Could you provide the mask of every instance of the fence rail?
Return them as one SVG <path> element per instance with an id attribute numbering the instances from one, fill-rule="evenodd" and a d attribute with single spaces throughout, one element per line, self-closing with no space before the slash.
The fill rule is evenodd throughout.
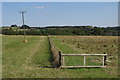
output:
<path id="1" fill-rule="evenodd" d="M 61 66 L 59 67 L 64 68 L 74 68 L 87 67 L 106 67 L 106 58 L 107 54 L 61 54 Z M 84 56 L 83 61 L 84 65 L 83 63 L 83 66 L 65 66 L 65 61 L 64 63 L 65 59 L 64 61 L 64 56 Z M 103 56 L 102 63 L 102 65 L 98 66 L 87 66 L 86 63 L 86 56 Z"/>
<path id="2" fill-rule="evenodd" d="M 63 56 L 107 56 L 107 54 L 60 54 Z"/>

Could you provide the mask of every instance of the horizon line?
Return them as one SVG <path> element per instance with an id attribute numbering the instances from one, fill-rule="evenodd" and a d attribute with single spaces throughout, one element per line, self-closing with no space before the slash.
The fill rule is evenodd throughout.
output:
<path id="1" fill-rule="evenodd" d="M 111 26 L 105 26 L 93 25 L 47 25 L 35 26 L 28 25 L 28 26 L 33 27 L 43 27 L 56 26 L 62 26 L 60 27 L 65 26 L 86 26 L 99 27 L 119 27 L 119 25 Z M 3 26 L 9 27 L 12 25 L 4 25 L 0 26 L 1 27 L 5 27 Z M 22 25 L 18 25 L 16 26 L 20 26 Z M 14 25 L 16 25 L 15 23 Z"/>

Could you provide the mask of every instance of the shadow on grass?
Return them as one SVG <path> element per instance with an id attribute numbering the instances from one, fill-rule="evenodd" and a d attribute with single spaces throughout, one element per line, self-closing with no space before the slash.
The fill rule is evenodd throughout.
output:
<path id="1" fill-rule="evenodd" d="M 79 68 L 61 68 L 64 69 L 100 69 L 100 67 L 81 67 Z M 102 68 L 101 67 L 101 69 L 102 69 Z"/>
<path id="2" fill-rule="evenodd" d="M 51 49 L 51 47 L 50 42 L 48 37 L 48 49 L 50 56 L 48 60 L 48 62 L 49 60 L 51 64 L 51 68 L 53 68 L 53 61 L 54 63 L 53 55 Z M 46 66 L 45 65 L 45 67 L 46 67 Z"/>
<path id="3" fill-rule="evenodd" d="M 55 68 L 52 66 L 39 66 L 37 67 L 44 68 Z"/>
<path id="4" fill-rule="evenodd" d="M 50 56 L 49 56 L 48 60 L 50 63 L 50 65 L 46 66 L 47 65 L 43 66 L 39 66 L 37 67 L 46 68 L 55 68 L 53 66 L 54 58 L 53 60 L 53 55 L 50 48 L 51 48 L 50 42 L 48 37 L 48 44 L 47 42 L 48 46 L 48 52 Z"/>

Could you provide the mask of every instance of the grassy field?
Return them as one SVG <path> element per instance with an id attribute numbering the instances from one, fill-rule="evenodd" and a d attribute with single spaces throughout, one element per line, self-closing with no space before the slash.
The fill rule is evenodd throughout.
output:
<path id="1" fill-rule="evenodd" d="M 104 54 L 104 53 L 108 55 L 107 58 L 107 67 L 103 69 L 107 72 L 109 72 L 109 74 L 116 75 L 117 75 L 118 71 L 117 68 L 118 70 L 118 56 L 117 58 L 118 54 L 118 37 L 114 36 L 53 36 L 55 37 L 51 37 L 51 38 L 56 46 L 58 50 L 62 51 L 62 53 L 67 54 L 71 53 L 74 54 L 74 53 L 76 54 L 80 53 L 78 54 Z M 82 66 L 83 64 L 83 56 L 65 56 L 65 65 L 68 66 Z M 102 56 L 87 56 L 86 61 L 86 65 L 89 66 L 95 66 L 102 65 Z M 101 73 L 101 76 L 105 74 Z M 99 69 L 98 70 L 99 72 Z"/>
<path id="2" fill-rule="evenodd" d="M 2 77 L 5 78 L 113 78 L 117 77 L 117 58 L 116 60 L 117 55 L 117 51 L 114 51 L 115 50 L 113 49 L 117 50 L 116 41 L 117 43 L 116 37 L 110 37 L 110 39 L 111 40 L 107 41 L 109 37 L 105 38 L 106 40 L 105 45 L 108 41 L 111 46 L 111 47 L 107 45 L 108 48 L 110 48 L 110 50 L 113 50 L 114 53 L 110 53 L 112 58 L 111 62 L 107 68 L 88 68 L 70 69 L 58 69 L 52 68 L 52 54 L 49 49 L 49 45 L 47 36 L 27 36 L 28 43 L 23 43 L 22 40 L 23 40 L 23 36 L 7 36 L 3 35 L 2 40 L 2 51 L 3 49 L 2 58 Z M 88 48 L 86 49 L 87 42 L 85 45 L 84 40 L 82 37 L 81 38 L 77 37 L 76 38 L 68 37 L 64 36 L 62 37 L 51 37 L 52 39 L 55 43 L 57 47 L 65 53 L 82 53 L 90 49 Z M 76 39 L 76 41 L 79 41 L 80 48 L 78 48 L 77 43 L 72 44 L 71 40 L 75 41 L 73 40 Z M 84 49 L 80 50 L 81 46 L 83 43 L 84 45 Z M 107 52 L 107 47 L 105 50 L 107 54 L 109 50 Z M 87 38 L 89 38 L 94 40 L 93 38 L 89 37 Z M 95 52 L 95 49 L 92 50 Z M 113 46 L 114 49 L 111 48 Z M 93 43 L 96 44 L 96 43 L 97 42 Z M 101 51 L 100 51 L 101 53 L 103 52 Z M 87 40 L 89 39 L 84 39 Z M 83 42 L 80 41 L 82 41 L 83 39 Z M 96 37 L 95 39 L 97 39 Z M 102 39 L 101 37 L 100 39 Z M 93 48 L 95 48 L 94 46 Z M 96 53 L 98 53 L 97 51 Z M 103 41 L 104 43 L 104 40 Z M 92 47 L 92 44 L 91 45 Z M 112 65 L 114 66 L 111 66 Z"/>

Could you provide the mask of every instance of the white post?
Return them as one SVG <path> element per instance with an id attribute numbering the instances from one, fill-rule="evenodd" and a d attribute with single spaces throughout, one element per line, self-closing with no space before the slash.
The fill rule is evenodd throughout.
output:
<path id="1" fill-rule="evenodd" d="M 86 63 L 86 56 L 84 56 L 84 67 Z"/>

